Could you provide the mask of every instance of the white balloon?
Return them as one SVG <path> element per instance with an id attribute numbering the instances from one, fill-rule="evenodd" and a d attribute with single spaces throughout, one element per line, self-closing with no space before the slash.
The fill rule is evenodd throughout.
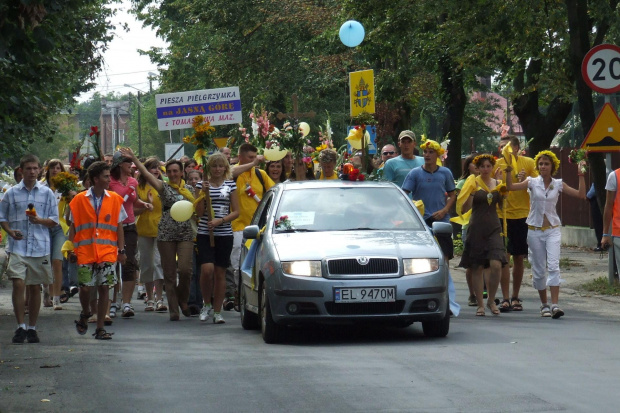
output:
<path id="1" fill-rule="evenodd" d="M 182 200 L 174 203 L 170 210 L 170 214 L 172 218 L 178 222 L 185 222 L 191 218 L 194 211 L 193 204 L 186 200 Z"/>
<path id="2" fill-rule="evenodd" d="M 303 138 L 304 137 L 308 135 L 310 131 L 310 127 L 308 123 L 304 122 L 300 122 L 299 125 L 299 130 L 302 134 Z"/>

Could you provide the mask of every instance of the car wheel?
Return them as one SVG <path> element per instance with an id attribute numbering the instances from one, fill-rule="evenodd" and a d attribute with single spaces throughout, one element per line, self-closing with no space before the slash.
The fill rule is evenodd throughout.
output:
<path id="1" fill-rule="evenodd" d="M 248 311 L 246 306 L 247 302 L 247 294 L 245 285 L 240 285 L 239 292 L 240 290 L 240 306 L 239 306 L 241 322 L 242 327 L 246 330 L 256 330 L 259 326 L 259 322 L 258 315 L 250 311 Z"/>
<path id="2" fill-rule="evenodd" d="M 265 343 L 272 344 L 280 342 L 283 331 L 283 327 L 274 322 L 268 298 L 265 288 L 261 288 L 261 331 L 263 339 Z"/>
<path id="3" fill-rule="evenodd" d="M 432 321 L 422 322 L 422 326 L 425 336 L 430 337 L 446 337 L 449 331 L 450 319 L 450 314 L 449 303 L 447 303 L 446 313 L 442 319 L 437 321 Z"/>

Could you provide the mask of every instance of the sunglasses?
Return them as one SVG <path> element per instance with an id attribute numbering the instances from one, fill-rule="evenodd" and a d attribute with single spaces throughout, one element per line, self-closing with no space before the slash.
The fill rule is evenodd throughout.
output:
<path id="1" fill-rule="evenodd" d="M 395 151 L 386 151 L 382 152 L 382 155 L 387 156 L 387 155 L 391 155 L 395 154 Z"/>

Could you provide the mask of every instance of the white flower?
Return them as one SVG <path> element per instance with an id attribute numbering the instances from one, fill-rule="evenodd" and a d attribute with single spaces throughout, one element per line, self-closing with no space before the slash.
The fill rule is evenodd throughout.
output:
<path id="1" fill-rule="evenodd" d="M 259 129 L 259 127 L 255 120 L 253 118 L 252 123 L 252 133 L 255 138 L 258 137 Z"/>

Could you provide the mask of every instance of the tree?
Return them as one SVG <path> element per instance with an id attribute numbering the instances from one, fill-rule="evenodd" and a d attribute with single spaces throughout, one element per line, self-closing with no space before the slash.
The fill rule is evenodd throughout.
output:
<path id="1" fill-rule="evenodd" d="M 74 96 L 90 88 L 94 73 L 101 67 L 102 54 L 111 38 L 109 18 L 115 11 L 106 6 L 116 0 L 69 0 L 61 2 L 54 0 L 8 0 L 0 4 L 0 91 L 0 153 L 19 156 L 33 142 L 52 141 L 58 129 L 52 118 L 63 109 L 72 105 Z"/>

